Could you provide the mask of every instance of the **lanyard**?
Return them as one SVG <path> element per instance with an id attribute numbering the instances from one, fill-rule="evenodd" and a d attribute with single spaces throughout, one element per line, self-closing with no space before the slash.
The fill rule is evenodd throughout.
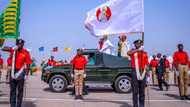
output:
<path id="1" fill-rule="evenodd" d="M 146 72 L 146 70 L 145 68 L 141 76 L 139 68 L 138 56 L 138 53 L 137 52 L 134 54 L 135 64 L 135 68 L 138 81 L 139 80 L 143 80 L 145 76 Z M 142 59 L 142 58 L 141 57 L 141 59 Z"/>

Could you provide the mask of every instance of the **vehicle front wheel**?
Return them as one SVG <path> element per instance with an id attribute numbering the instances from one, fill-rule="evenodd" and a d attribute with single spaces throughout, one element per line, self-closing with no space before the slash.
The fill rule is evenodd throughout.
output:
<path id="1" fill-rule="evenodd" d="M 127 76 L 124 75 L 122 76 L 117 77 L 116 81 L 115 79 L 115 84 L 114 84 L 116 92 L 121 93 L 130 93 L 132 91 L 131 78 Z"/>
<path id="2" fill-rule="evenodd" d="M 61 75 L 56 75 L 52 77 L 51 78 L 49 82 L 50 89 L 54 92 L 64 92 L 66 90 L 68 83 L 67 85 L 67 81 L 65 77 Z"/>

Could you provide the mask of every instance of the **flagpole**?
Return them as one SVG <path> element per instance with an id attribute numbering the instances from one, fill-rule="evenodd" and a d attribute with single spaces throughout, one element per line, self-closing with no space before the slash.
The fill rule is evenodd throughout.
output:
<path id="1" fill-rule="evenodd" d="M 144 32 L 142 32 L 142 40 L 144 44 Z"/>

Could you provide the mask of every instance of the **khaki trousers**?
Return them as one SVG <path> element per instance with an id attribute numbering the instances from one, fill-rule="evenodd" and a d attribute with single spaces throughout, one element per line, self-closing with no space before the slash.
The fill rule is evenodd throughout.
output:
<path id="1" fill-rule="evenodd" d="M 152 67 L 152 81 L 153 85 L 159 84 L 158 83 L 156 72 L 156 67 Z"/>
<path id="2" fill-rule="evenodd" d="M 164 76 L 164 80 L 169 84 L 169 68 L 165 68 Z"/>
<path id="3" fill-rule="evenodd" d="M 179 72 L 179 87 L 180 95 L 183 96 L 187 96 L 188 88 L 188 82 L 189 78 L 188 73 L 188 65 L 183 65 L 179 64 L 178 68 Z"/>
<path id="4" fill-rule="evenodd" d="M 75 90 L 75 94 L 76 96 L 81 95 L 83 95 L 83 88 L 84 74 L 84 70 L 74 70 L 74 80 Z"/>

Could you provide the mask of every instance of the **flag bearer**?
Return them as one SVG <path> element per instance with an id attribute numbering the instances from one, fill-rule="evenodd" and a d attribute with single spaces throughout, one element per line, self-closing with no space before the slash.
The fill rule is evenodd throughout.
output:
<path id="1" fill-rule="evenodd" d="M 190 98 L 188 98 L 188 93 L 187 95 L 188 89 L 188 68 L 189 70 L 188 65 L 189 57 L 186 51 L 184 51 L 184 47 L 183 44 L 178 44 L 178 51 L 175 52 L 173 56 L 173 60 L 175 61 L 173 61 L 175 69 L 179 72 L 179 90 L 181 98 L 181 100 L 183 100 L 187 99 L 189 100 Z"/>
<path id="2" fill-rule="evenodd" d="M 30 54 L 24 47 L 24 40 L 20 39 L 16 40 L 16 47 L 14 48 L 9 47 L 5 47 L 1 50 L 5 51 L 10 52 L 10 53 L 12 57 L 12 61 L 11 59 L 12 64 L 11 68 L 10 85 L 10 101 L 11 107 L 20 107 L 22 106 L 23 96 L 23 92 L 25 79 L 25 75 L 28 75 L 29 73 L 29 69 L 31 62 Z"/>
<path id="3" fill-rule="evenodd" d="M 146 51 L 142 50 L 143 41 L 141 40 L 136 40 L 135 42 L 134 40 L 135 49 L 130 50 L 128 53 L 129 56 L 131 56 L 132 75 L 132 83 L 133 99 L 133 107 L 144 107 L 145 103 L 145 95 L 146 79 L 146 72 L 147 74 L 146 70 L 148 65 L 148 56 Z"/>

